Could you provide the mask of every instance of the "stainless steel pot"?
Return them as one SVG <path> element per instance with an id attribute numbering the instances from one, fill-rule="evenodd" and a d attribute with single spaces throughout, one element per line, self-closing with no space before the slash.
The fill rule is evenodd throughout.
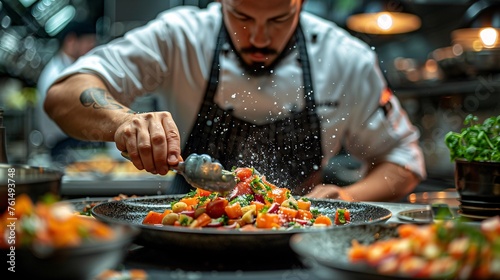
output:
<path id="1" fill-rule="evenodd" d="M 51 193 L 59 196 L 61 188 L 61 181 L 63 174 L 63 172 L 54 169 L 18 164 L 10 164 L 0 163 L 0 213 L 3 213 L 10 205 L 15 210 L 16 197 L 22 193 L 28 194 L 33 201 L 37 201 L 42 196 L 48 193 Z"/>

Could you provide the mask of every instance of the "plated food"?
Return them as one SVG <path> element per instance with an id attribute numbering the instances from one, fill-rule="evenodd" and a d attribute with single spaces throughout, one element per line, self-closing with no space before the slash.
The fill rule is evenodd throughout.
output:
<path id="1" fill-rule="evenodd" d="M 319 271 L 342 277 L 373 279 L 499 279 L 500 275 L 500 253 L 498 249 L 500 229 L 500 217 L 478 223 L 472 223 L 461 220 L 446 220 L 433 223 L 420 225 L 414 224 L 369 224 L 344 227 L 340 227 L 336 230 L 298 234 L 293 236 L 290 241 L 291 249 L 298 254 L 306 266 L 313 266 L 315 271 Z"/>
<path id="2" fill-rule="evenodd" d="M 315 226 L 345 225 L 350 223 L 350 213 L 348 208 L 338 208 L 332 218 L 322 213 L 316 208 L 311 206 L 311 201 L 305 197 L 294 198 L 288 188 L 281 188 L 269 182 L 253 168 L 241 167 L 234 170 L 238 182 L 234 190 L 226 194 L 196 189 L 176 201 L 172 202 L 170 206 L 162 211 L 149 210 L 142 223 L 144 224 L 162 226 L 181 226 L 193 228 L 209 227 L 214 228 L 249 230 L 268 229 L 280 229 L 301 228 Z"/>
<path id="3" fill-rule="evenodd" d="M 74 214 L 73 209 L 69 205 L 54 203 L 58 201 L 51 196 L 47 196 L 42 200 L 35 204 L 27 195 L 21 194 L 16 199 L 16 203 L 2 214 L 2 236 L 7 238 L 0 238 L 0 248 L 8 248 L 12 245 L 23 246 L 49 247 L 53 248 L 75 247 L 84 243 L 98 240 L 103 241 L 107 241 L 111 240 L 115 237 L 115 233 L 112 228 L 105 224 L 96 220 L 90 219 L 84 219 Z M 9 226 L 15 218 L 15 235 L 8 234 Z"/>
<path id="4" fill-rule="evenodd" d="M 18 194 L 15 200 L 2 215 L 0 220 L 1 226 L 0 251 L 4 256 L 8 256 L 8 270 L 16 273 L 16 276 L 24 276 L 28 279 L 93 279 L 105 270 L 115 268 L 123 258 L 127 248 L 138 233 L 138 229 L 124 225 L 109 225 L 97 220 L 75 214 L 70 204 L 60 203 L 54 195 L 45 195 L 41 200 L 34 202 L 25 194 Z"/>
<path id="5" fill-rule="evenodd" d="M 362 262 L 374 267 L 380 274 L 399 275 L 418 278 L 475 279 L 498 279 L 500 275 L 500 253 L 498 249 L 500 232 L 500 217 L 497 216 L 482 223 L 479 228 L 458 222 L 442 222 L 426 225 L 404 224 L 397 228 L 398 237 L 377 241 L 370 244 L 363 244 L 353 238 L 352 246 L 347 252 L 350 262 Z"/>
<path id="6" fill-rule="evenodd" d="M 92 216 L 104 222 L 131 225 L 141 229 L 140 233 L 135 243 L 140 245 L 166 248 L 171 252 L 195 252 L 215 254 L 223 253 L 227 250 L 243 250 L 249 252 L 271 252 L 276 255 L 292 253 L 288 243 L 294 233 L 327 230 L 361 224 L 383 223 L 391 217 L 392 213 L 389 209 L 372 204 L 359 202 L 349 202 L 340 200 L 293 197 L 288 189 L 275 186 L 269 182 L 262 176 L 250 168 L 241 168 L 233 171 L 239 175 L 239 183 L 230 193 L 219 194 L 197 190 L 190 194 L 146 196 L 100 203 L 92 208 Z M 167 221 L 166 215 L 176 213 L 174 219 Z"/>

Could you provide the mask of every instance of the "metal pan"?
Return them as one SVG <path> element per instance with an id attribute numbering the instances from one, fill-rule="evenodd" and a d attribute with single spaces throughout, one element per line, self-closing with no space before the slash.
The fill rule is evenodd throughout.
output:
<path id="1" fill-rule="evenodd" d="M 0 163 L 0 213 L 2 213 L 10 206 L 15 208 L 16 197 L 22 193 L 28 194 L 33 201 L 37 201 L 42 196 L 49 193 L 59 196 L 61 187 L 61 181 L 63 174 L 63 172 L 54 169 L 18 164 L 10 164 Z"/>

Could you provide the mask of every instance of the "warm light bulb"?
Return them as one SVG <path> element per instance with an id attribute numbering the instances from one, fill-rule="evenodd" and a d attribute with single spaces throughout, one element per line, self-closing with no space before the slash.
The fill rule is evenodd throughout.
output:
<path id="1" fill-rule="evenodd" d="M 479 36 L 480 36 L 482 43 L 485 47 L 490 48 L 494 46 L 497 41 L 498 37 L 498 33 L 497 32 L 494 28 L 489 27 L 483 29 L 479 32 Z"/>
<path id="2" fill-rule="evenodd" d="M 391 28 L 393 24 L 393 20 L 391 16 L 387 13 L 383 13 L 379 15 L 377 19 L 377 25 L 383 30 L 387 30 Z"/>

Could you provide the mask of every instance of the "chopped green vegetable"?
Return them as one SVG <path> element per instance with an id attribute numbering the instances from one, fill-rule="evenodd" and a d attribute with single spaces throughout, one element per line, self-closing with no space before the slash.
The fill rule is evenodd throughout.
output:
<path id="1" fill-rule="evenodd" d="M 463 159 L 469 161 L 485 161 L 500 162 L 500 114 L 499 116 L 487 118 L 482 124 L 478 122 L 478 116 L 469 115 L 465 118 L 464 123 L 465 127 L 459 133 L 451 131 L 445 135 L 445 143 L 450 152 L 450 157 L 451 161 L 455 161 L 457 159 Z"/>

